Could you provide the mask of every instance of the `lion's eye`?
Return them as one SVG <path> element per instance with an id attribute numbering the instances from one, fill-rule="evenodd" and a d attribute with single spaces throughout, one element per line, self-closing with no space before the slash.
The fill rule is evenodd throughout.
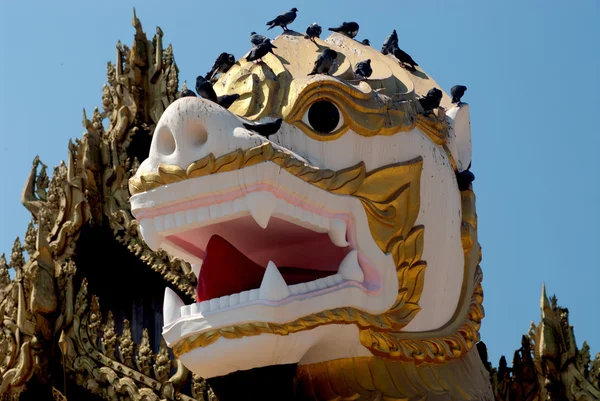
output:
<path id="1" fill-rule="evenodd" d="M 314 131 L 322 135 L 327 135 L 331 134 L 340 128 L 344 122 L 342 114 L 336 105 L 329 101 L 325 100 L 321 100 L 312 104 L 302 119 L 304 123 L 308 125 Z"/>

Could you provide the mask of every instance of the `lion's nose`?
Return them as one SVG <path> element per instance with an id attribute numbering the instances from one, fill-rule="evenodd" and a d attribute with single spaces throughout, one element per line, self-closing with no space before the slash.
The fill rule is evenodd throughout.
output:
<path id="1" fill-rule="evenodd" d="M 212 153 L 216 157 L 239 148 L 248 149 L 256 139 L 243 135 L 236 135 L 236 130 L 243 126 L 240 119 L 227 110 L 212 102 L 203 98 L 185 97 L 171 104 L 165 111 L 158 122 L 152 141 L 149 158 L 154 166 L 159 164 L 176 165 L 185 169 L 192 163 L 205 157 Z"/>

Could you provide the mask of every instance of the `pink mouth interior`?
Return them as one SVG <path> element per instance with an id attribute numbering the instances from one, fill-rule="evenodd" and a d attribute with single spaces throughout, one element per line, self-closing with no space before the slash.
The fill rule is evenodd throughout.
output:
<path id="1" fill-rule="evenodd" d="M 200 273 L 197 298 L 199 302 L 239 292 L 258 288 L 268 262 L 273 260 L 288 285 L 311 281 L 334 274 L 346 254 L 350 251 L 349 247 L 341 248 L 332 244 L 327 233 L 318 233 L 272 216 L 266 230 L 259 227 L 250 215 L 241 218 L 194 229 L 166 238 L 180 247 L 204 260 Z M 304 270 L 302 274 L 298 269 Z"/>

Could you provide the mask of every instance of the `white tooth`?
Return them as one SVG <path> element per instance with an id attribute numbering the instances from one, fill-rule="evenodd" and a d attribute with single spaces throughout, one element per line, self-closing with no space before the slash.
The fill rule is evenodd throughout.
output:
<path id="1" fill-rule="evenodd" d="M 323 279 L 319 279 L 315 281 L 318 290 L 319 289 L 323 289 L 327 288 L 327 284 L 325 280 Z"/>
<path id="2" fill-rule="evenodd" d="M 164 216 L 165 220 L 164 225 L 166 230 L 172 229 L 176 227 L 176 223 L 174 214 L 169 214 Z"/>
<path id="3" fill-rule="evenodd" d="M 163 318 L 165 326 L 171 323 L 181 317 L 181 307 L 184 306 L 184 303 L 178 295 L 171 289 L 168 286 L 165 290 L 163 305 Z"/>
<path id="4" fill-rule="evenodd" d="M 232 214 L 233 208 L 233 202 L 224 202 L 222 205 L 222 215 L 225 216 Z"/>
<path id="5" fill-rule="evenodd" d="M 164 230 L 164 216 L 157 216 L 153 218 L 153 219 L 156 230 L 159 231 L 159 232 Z"/>
<path id="6" fill-rule="evenodd" d="M 210 303 L 210 310 L 211 312 L 216 311 L 219 309 L 219 300 L 218 298 L 214 298 L 209 301 Z"/>
<path id="7" fill-rule="evenodd" d="M 186 222 L 187 224 L 191 224 L 197 221 L 196 211 L 193 209 L 189 209 L 185 211 L 186 218 Z"/>
<path id="8" fill-rule="evenodd" d="M 298 290 L 300 295 L 301 294 L 306 293 L 310 290 L 309 289 L 306 283 L 299 283 L 301 284 L 297 284 Z"/>
<path id="9" fill-rule="evenodd" d="M 180 308 L 182 317 L 189 316 L 191 313 L 191 305 L 186 305 Z"/>
<path id="10" fill-rule="evenodd" d="M 201 312 L 201 305 L 198 301 L 197 303 L 191 304 L 191 315 L 194 315 Z"/>
<path id="11" fill-rule="evenodd" d="M 249 301 L 255 301 L 259 299 L 259 289 L 252 289 L 254 290 L 250 290 L 249 295 Z"/>
<path id="12" fill-rule="evenodd" d="M 179 211 L 175 213 L 175 223 L 177 227 L 180 227 L 185 225 L 186 223 L 186 215 L 184 211 Z"/>
<path id="13" fill-rule="evenodd" d="M 300 293 L 298 285 L 292 285 L 290 286 L 289 287 L 290 292 L 292 295 L 296 295 Z"/>
<path id="14" fill-rule="evenodd" d="M 194 264 L 191 264 L 191 267 L 192 271 L 196 277 L 197 279 L 199 276 L 200 271 L 202 264 L 203 263 L 198 263 Z"/>
<path id="15" fill-rule="evenodd" d="M 347 225 L 345 221 L 340 219 L 334 219 L 330 221 L 329 237 L 333 244 L 339 247 L 345 247 L 350 244 L 346 241 L 346 235 Z"/>
<path id="16" fill-rule="evenodd" d="M 160 247 L 164 239 L 157 231 L 153 219 L 145 218 L 140 221 L 140 230 L 143 238 L 146 243 L 152 250 L 157 251 Z"/>
<path id="17" fill-rule="evenodd" d="M 229 306 L 233 306 L 237 305 L 240 301 L 240 294 L 236 294 L 238 293 L 230 295 Z"/>
<path id="18" fill-rule="evenodd" d="M 209 208 L 210 217 L 213 219 L 222 217 L 222 208 L 220 204 L 212 204 L 214 205 L 210 205 Z"/>
<path id="19" fill-rule="evenodd" d="M 250 291 L 244 291 L 240 293 L 240 303 L 242 303 L 242 304 L 249 301 L 250 299 Z"/>
<path id="20" fill-rule="evenodd" d="M 229 306 L 229 295 L 225 296 L 223 296 L 219 298 L 219 308 L 221 309 Z"/>
<path id="21" fill-rule="evenodd" d="M 307 285 L 308 291 L 315 291 L 317 288 L 316 281 L 313 281 L 305 283 Z"/>
<path id="22" fill-rule="evenodd" d="M 335 285 L 336 283 L 335 278 L 332 274 L 332 276 L 325 277 L 324 279 L 328 287 L 331 287 Z"/>
<path id="23" fill-rule="evenodd" d="M 200 309 L 201 313 L 205 313 L 210 311 L 210 302 L 208 301 L 202 301 L 200 305 Z"/>
<path id="24" fill-rule="evenodd" d="M 209 213 L 209 209 L 206 207 L 201 207 L 197 209 L 196 208 L 196 213 L 198 221 L 201 222 L 209 219 L 210 217 Z"/>
<path id="25" fill-rule="evenodd" d="M 233 207 L 232 205 L 233 211 L 234 213 L 242 211 L 247 210 L 247 206 L 244 198 L 238 198 L 233 201 Z"/>
<path id="26" fill-rule="evenodd" d="M 303 211 L 302 220 L 306 222 L 311 223 L 312 219 L 312 215 L 314 215 L 309 210 L 305 210 Z"/>
<path id="27" fill-rule="evenodd" d="M 265 191 L 258 192 L 253 192 L 246 195 L 246 200 L 250 213 L 260 227 L 264 229 L 267 227 L 272 214 L 275 210 L 277 205 L 277 198 L 271 192 Z"/>
<path id="28" fill-rule="evenodd" d="M 354 281 L 363 282 L 364 278 L 364 274 L 359 264 L 358 259 L 358 253 L 356 250 L 352 250 L 352 251 L 348 253 L 341 263 L 339 267 L 338 272 L 344 280 L 349 280 Z"/>
<path id="29" fill-rule="evenodd" d="M 339 284 L 343 282 L 344 280 L 340 273 L 337 274 L 332 276 L 330 276 L 334 278 L 335 284 Z"/>
<path id="30" fill-rule="evenodd" d="M 277 301 L 285 298 L 291 295 L 291 293 L 281 274 L 278 270 L 275 264 L 271 261 L 269 261 L 259 290 L 259 299 L 264 300 Z"/>

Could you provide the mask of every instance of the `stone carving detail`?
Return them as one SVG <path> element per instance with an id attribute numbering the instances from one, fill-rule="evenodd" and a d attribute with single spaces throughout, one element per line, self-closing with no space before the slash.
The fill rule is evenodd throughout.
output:
<path id="1" fill-rule="evenodd" d="M 544 287 L 541 299 L 542 318 L 539 324 L 532 323 L 529 333 L 522 338 L 522 347 L 515 352 L 511 367 L 507 367 L 507 361 L 503 355 L 497 368 L 490 369 L 492 383 L 496 399 L 504 401 L 564 400 L 583 401 L 600 400 L 600 352 L 592 362 L 587 341 L 579 350 L 576 345 L 573 327 L 569 325 L 567 308 L 559 307 L 555 296 L 548 298 Z"/>

